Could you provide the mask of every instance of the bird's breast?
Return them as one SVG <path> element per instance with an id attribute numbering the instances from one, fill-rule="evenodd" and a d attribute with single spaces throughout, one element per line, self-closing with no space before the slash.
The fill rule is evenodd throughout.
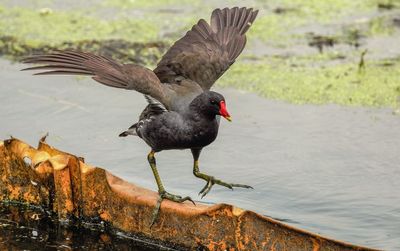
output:
<path id="1" fill-rule="evenodd" d="M 214 121 L 207 121 L 207 123 L 200 123 L 199 125 L 194 127 L 191 136 L 191 141 L 195 145 L 191 147 L 203 147 L 211 143 L 216 139 L 218 132 L 218 124 L 216 120 L 212 120 Z"/>

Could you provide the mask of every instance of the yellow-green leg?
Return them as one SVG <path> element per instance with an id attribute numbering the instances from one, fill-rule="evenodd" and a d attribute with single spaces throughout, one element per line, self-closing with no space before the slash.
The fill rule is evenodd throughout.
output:
<path id="1" fill-rule="evenodd" d="M 152 217 L 151 226 L 153 225 L 158 216 L 162 200 L 167 199 L 176 202 L 181 203 L 185 201 L 190 201 L 194 204 L 195 204 L 193 200 L 188 196 L 184 197 L 177 195 L 176 195 L 169 193 L 165 190 L 160 178 L 156 165 L 156 161 L 154 156 L 155 152 L 152 150 L 148 155 L 148 161 L 150 165 L 158 187 L 159 198 L 157 201 L 156 207 L 153 213 Z"/>
<path id="2" fill-rule="evenodd" d="M 202 149 L 196 149 L 198 148 L 194 149 L 191 149 L 194 160 L 193 173 L 195 176 L 204 180 L 208 183 L 203 187 L 199 193 L 200 196 L 201 194 L 201 198 L 208 194 L 214 184 L 218 184 L 219 185 L 224 186 L 233 190 L 234 187 L 250 188 L 252 189 L 254 188 L 248 185 L 232 183 L 227 183 L 221 180 L 215 178 L 206 174 L 200 172 L 199 167 L 199 157 Z"/>

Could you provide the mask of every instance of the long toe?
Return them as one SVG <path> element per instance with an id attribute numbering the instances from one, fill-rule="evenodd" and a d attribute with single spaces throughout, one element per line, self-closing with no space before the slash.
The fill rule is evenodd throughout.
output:
<path id="1" fill-rule="evenodd" d="M 233 187 L 231 184 L 227 183 L 213 177 L 213 176 L 209 176 L 206 178 L 207 182 L 207 183 L 202 189 L 199 193 L 200 196 L 201 194 L 201 198 L 202 198 L 207 195 L 210 191 L 214 184 L 218 184 L 219 185 L 224 186 L 230 189 L 233 189 Z"/>
<path id="2" fill-rule="evenodd" d="M 250 189 L 255 189 L 251 186 L 243 184 L 239 184 L 231 183 L 230 185 L 233 187 L 238 187 Z"/>
<path id="3" fill-rule="evenodd" d="M 176 195 L 166 192 L 162 193 L 161 192 L 160 197 L 163 199 L 167 199 L 176 202 L 181 203 L 185 201 L 189 201 L 193 203 L 195 205 L 194 201 L 188 196 L 184 197 L 177 195 Z"/>
<path id="4" fill-rule="evenodd" d="M 210 179 L 207 183 L 202 189 L 199 193 L 200 196 L 201 194 L 201 198 L 202 198 L 208 194 L 208 193 L 211 189 L 214 184 Z"/>
<path id="5" fill-rule="evenodd" d="M 199 195 L 203 194 L 207 189 L 207 194 L 208 192 L 211 188 L 213 185 L 212 181 L 210 180 L 208 180 L 204 187 L 200 190 Z M 203 197 L 206 195 L 204 194 L 202 197 Z"/>
<path id="6" fill-rule="evenodd" d="M 232 190 L 233 190 L 233 184 L 224 182 L 224 181 L 216 179 L 214 179 L 214 183 L 219 185 L 224 186 Z"/>
<path id="7" fill-rule="evenodd" d="M 239 187 L 243 188 L 254 189 L 253 187 L 248 185 L 242 184 L 232 183 L 228 183 L 221 180 L 217 179 L 212 176 L 207 176 L 208 177 L 202 179 L 205 179 L 207 181 L 206 185 L 203 187 L 199 193 L 200 196 L 201 194 L 201 198 L 202 198 L 207 195 L 215 183 L 216 184 L 217 184 L 228 188 L 233 190 L 234 187 Z"/>

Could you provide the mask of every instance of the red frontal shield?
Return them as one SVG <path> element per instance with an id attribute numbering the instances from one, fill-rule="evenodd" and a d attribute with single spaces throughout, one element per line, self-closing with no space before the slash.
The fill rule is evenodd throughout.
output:
<path id="1" fill-rule="evenodd" d="M 230 115 L 227 110 L 226 107 L 226 105 L 224 101 L 221 101 L 220 104 L 220 108 L 219 112 L 221 116 L 222 116 L 229 121 L 231 121 L 231 119 Z"/>

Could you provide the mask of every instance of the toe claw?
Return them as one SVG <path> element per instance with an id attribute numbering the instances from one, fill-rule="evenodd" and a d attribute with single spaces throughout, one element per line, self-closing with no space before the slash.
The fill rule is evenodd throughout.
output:
<path id="1" fill-rule="evenodd" d="M 200 191 L 198 194 L 199 196 L 203 193 L 207 186 L 207 183 Z"/>
<path id="2" fill-rule="evenodd" d="M 183 198 L 182 202 L 187 201 L 191 201 L 189 202 L 194 203 L 192 204 L 196 206 L 196 205 L 194 201 L 193 201 L 191 197 L 187 196 Z"/>

